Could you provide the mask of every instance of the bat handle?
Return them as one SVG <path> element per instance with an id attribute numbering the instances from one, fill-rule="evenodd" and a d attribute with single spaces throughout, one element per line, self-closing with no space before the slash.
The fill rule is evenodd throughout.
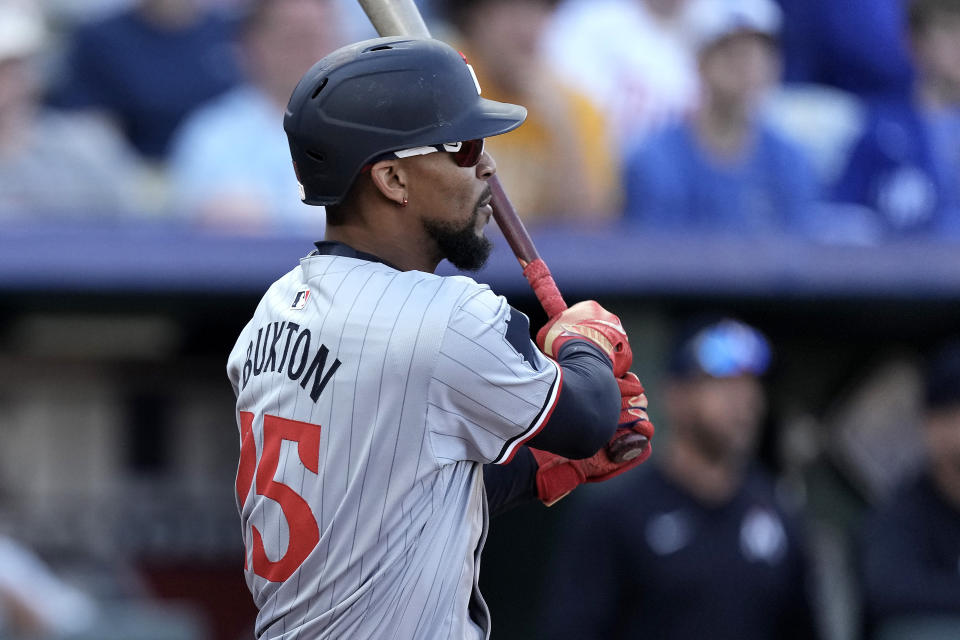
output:
<path id="1" fill-rule="evenodd" d="M 544 261 L 539 257 L 523 266 L 523 273 L 548 316 L 552 318 L 563 312 L 567 307 L 549 269 Z"/>
<path id="2" fill-rule="evenodd" d="M 541 259 L 533 242 L 503 188 L 498 177 L 494 174 L 488 182 L 492 194 L 491 205 L 493 209 L 493 215 L 504 236 L 521 265 L 524 274 L 545 311 L 551 318 L 564 311 L 567 307 L 546 263 Z"/>

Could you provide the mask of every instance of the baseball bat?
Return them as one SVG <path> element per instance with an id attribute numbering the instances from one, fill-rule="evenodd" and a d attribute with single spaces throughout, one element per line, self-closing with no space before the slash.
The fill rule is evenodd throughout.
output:
<path id="1" fill-rule="evenodd" d="M 522 268 L 523 273 L 548 316 L 552 318 L 565 310 L 567 306 L 546 264 L 539 255 L 533 241 L 504 190 L 498 178 L 495 174 L 488 181 L 492 195 L 491 204 L 494 218 Z M 357 0 L 380 36 L 407 36 L 426 39 L 432 37 L 413 0 Z M 607 453 L 616 462 L 627 461 L 639 455 L 648 444 L 646 438 L 637 434 L 628 434 L 608 444 Z"/>

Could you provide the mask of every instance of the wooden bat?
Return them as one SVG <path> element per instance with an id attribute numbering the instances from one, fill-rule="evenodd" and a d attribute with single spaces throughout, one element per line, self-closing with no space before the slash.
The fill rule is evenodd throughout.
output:
<path id="1" fill-rule="evenodd" d="M 551 318 L 568 309 L 547 265 L 541 258 L 529 234 L 505 192 L 498 178 L 495 174 L 488 181 L 492 194 L 491 204 L 494 218 L 522 268 L 524 274 L 544 310 Z M 426 39 L 432 37 L 413 0 L 357 0 L 380 36 L 407 36 Z M 627 461 L 641 454 L 648 443 L 646 438 L 637 434 L 628 434 L 608 444 L 607 449 L 608 455 L 616 462 Z"/>

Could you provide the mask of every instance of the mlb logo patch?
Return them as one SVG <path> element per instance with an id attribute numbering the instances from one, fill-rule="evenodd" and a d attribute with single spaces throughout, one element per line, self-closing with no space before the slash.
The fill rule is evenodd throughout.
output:
<path id="1" fill-rule="evenodd" d="M 290 308 L 294 310 L 302 310 L 305 306 L 310 292 L 309 287 L 305 286 L 298 290 Z"/>

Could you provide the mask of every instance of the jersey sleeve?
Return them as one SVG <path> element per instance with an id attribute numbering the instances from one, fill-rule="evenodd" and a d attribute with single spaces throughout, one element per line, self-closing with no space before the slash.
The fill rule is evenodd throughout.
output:
<path id="1" fill-rule="evenodd" d="M 542 429 L 556 404 L 562 382 L 561 370 L 554 362 L 544 357 L 530 340 L 528 318 L 508 305 L 504 298 L 484 289 L 471 295 L 453 311 L 444 333 L 428 390 L 427 427 L 434 455 L 441 464 L 465 460 L 501 464 L 509 462 L 519 447 Z"/>

